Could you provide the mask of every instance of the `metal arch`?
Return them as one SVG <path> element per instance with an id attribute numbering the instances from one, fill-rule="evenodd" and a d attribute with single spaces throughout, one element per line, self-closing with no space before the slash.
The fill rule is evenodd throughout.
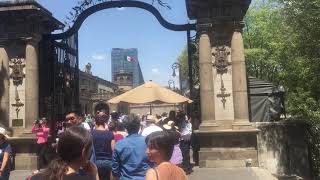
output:
<path id="1" fill-rule="evenodd" d="M 196 30 L 196 24 L 184 24 L 176 25 L 178 24 L 173 24 L 165 20 L 160 13 L 155 7 L 150 4 L 143 2 L 137 1 L 125 0 L 123 1 L 110 1 L 97 4 L 87 9 L 81 13 L 80 14 L 77 18 L 72 27 L 65 32 L 57 34 L 51 34 L 50 33 L 49 38 L 54 40 L 58 39 L 62 39 L 66 37 L 70 36 L 77 32 L 86 18 L 95 13 L 102 10 L 113 8 L 130 7 L 134 7 L 146 10 L 153 14 L 162 26 L 170 30 L 175 31 L 181 31 Z"/>

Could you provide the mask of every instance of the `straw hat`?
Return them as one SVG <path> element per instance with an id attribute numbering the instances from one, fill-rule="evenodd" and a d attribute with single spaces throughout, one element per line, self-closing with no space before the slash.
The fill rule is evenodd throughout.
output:
<path id="1" fill-rule="evenodd" d="M 157 123 L 158 120 L 154 117 L 156 116 L 151 115 L 147 115 L 146 120 L 146 122 L 153 123 Z"/>
<path id="2" fill-rule="evenodd" d="M 4 128 L 0 127 L 0 134 L 1 134 L 6 138 L 10 137 L 6 134 L 6 130 Z"/>
<path id="3" fill-rule="evenodd" d="M 167 130 L 171 130 L 174 123 L 173 121 L 168 121 L 166 125 L 165 123 L 163 126 L 163 128 Z M 176 126 L 174 126 L 175 130 L 178 130 L 178 127 Z"/>

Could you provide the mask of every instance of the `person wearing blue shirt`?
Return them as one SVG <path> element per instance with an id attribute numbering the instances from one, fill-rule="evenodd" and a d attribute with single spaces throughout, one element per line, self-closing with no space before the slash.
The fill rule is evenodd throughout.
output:
<path id="1" fill-rule="evenodd" d="M 147 147 L 145 142 L 145 138 L 139 134 L 138 134 L 140 126 L 140 121 L 138 117 L 134 115 L 130 115 L 124 122 L 126 128 L 129 135 L 126 138 L 119 141 L 117 143 L 114 150 L 112 160 L 112 173 L 115 178 L 121 180 L 127 180 L 131 179 L 138 180 L 144 180 L 145 178 L 146 172 L 149 168 L 149 164 L 147 156 L 145 152 Z"/>
<path id="2" fill-rule="evenodd" d="M 4 128 L 0 127 L 0 180 L 7 180 L 9 179 L 11 167 L 10 166 L 10 158 L 12 151 L 11 147 L 7 140 L 6 130 Z"/>

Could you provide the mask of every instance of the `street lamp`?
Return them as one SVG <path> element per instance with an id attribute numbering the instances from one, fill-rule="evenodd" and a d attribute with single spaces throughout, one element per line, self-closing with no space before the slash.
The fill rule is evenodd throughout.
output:
<path id="1" fill-rule="evenodd" d="M 172 86 L 174 91 L 175 87 L 175 83 L 174 80 L 169 80 L 168 83 L 170 89 L 171 89 L 171 85 L 174 85 Z"/>
<path id="2" fill-rule="evenodd" d="M 172 67 L 173 72 L 172 75 L 175 79 L 176 75 L 176 74 L 175 70 L 179 68 L 179 88 L 182 93 L 182 89 L 181 76 L 181 65 L 179 63 L 175 62 L 174 64 L 173 62 L 171 69 Z"/>
<path id="3" fill-rule="evenodd" d="M 281 102 L 283 109 L 283 113 L 286 119 L 286 115 L 285 102 L 285 89 L 281 84 L 278 88 L 278 92 L 280 96 L 281 100 Z"/>

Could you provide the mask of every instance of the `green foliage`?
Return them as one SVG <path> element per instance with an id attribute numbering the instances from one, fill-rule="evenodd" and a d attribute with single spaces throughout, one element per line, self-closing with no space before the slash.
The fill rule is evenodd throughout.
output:
<path id="1" fill-rule="evenodd" d="M 244 41 L 246 49 L 245 53 L 247 64 L 248 74 L 274 83 L 283 85 L 286 89 L 286 101 L 287 113 L 295 118 L 303 119 L 310 124 L 309 131 L 309 143 L 314 179 L 320 179 L 320 49 L 320 0 L 257 0 L 254 5 L 250 7 L 245 20 L 247 26 L 244 31 Z"/>
<path id="2" fill-rule="evenodd" d="M 188 77 L 188 71 L 189 73 L 188 64 L 188 52 L 187 45 L 182 51 L 178 58 L 177 57 L 177 61 L 181 66 L 181 70 L 182 76 L 187 77 Z M 193 84 L 195 85 L 199 85 L 200 81 L 199 76 L 199 69 L 198 56 L 198 52 L 195 52 L 192 56 L 192 64 L 193 80 Z M 195 44 L 194 46 L 196 46 Z"/>
<path id="3" fill-rule="evenodd" d="M 320 38 L 320 0 L 284 0 L 274 1 L 270 0 L 268 1 L 256 1 L 256 4 L 250 8 L 245 19 L 246 25 L 244 32 L 245 53 L 246 57 L 248 73 L 249 75 L 273 82 L 275 84 L 281 84 L 285 86 L 287 93 L 287 97 L 288 113 L 295 116 L 302 116 L 320 111 L 319 101 L 320 99 Z"/>

